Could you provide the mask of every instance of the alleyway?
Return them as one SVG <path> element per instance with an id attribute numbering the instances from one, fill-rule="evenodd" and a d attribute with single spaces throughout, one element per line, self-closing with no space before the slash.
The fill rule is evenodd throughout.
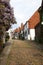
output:
<path id="1" fill-rule="evenodd" d="M 43 65 L 43 50 L 36 44 L 32 42 L 28 41 L 17 40 L 13 40 L 13 42 L 11 50 L 9 55 L 7 59 L 7 64 L 5 65 Z"/>

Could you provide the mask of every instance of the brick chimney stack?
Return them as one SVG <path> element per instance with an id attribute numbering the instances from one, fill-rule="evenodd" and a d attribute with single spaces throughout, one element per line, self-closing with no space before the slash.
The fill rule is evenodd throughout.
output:
<path id="1" fill-rule="evenodd" d="M 21 30 L 23 30 L 24 26 L 22 22 L 21 25 Z"/>

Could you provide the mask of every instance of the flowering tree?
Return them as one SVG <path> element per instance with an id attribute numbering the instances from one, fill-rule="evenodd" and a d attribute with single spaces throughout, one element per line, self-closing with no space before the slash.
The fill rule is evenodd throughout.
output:
<path id="1" fill-rule="evenodd" d="M 3 43 L 1 43 L 0 44 L 0 46 L 4 43 L 5 43 L 4 36 L 5 38 L 5 31 L 6 31 L 12 26 L 10 25 L 16 23 L 15 18 L 13 12 L 13 8 L 11 8 L 10 3 L 9 4 L 10 0 L 0 0 L 0 42 L 1 42 Z M 3 41 L 4 39 L 4 42 Z"/>

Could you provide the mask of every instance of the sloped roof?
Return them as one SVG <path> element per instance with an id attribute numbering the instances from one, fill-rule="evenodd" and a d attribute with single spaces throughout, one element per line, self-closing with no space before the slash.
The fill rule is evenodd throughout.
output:
<path id="1" fill-rule="evenodd" d="M 19 33 L 21 30 L 20 26 L 19 28 L 17 28 L 12 32 L 15 33 Z"/>
<path id="2" fill-rule="evenodd" d="M 40 15 L 38 11 L 36 11 L 33 15 L 28 21 L 28 25 L 30 29 L 35 28 L 35 27 L 40 21 Z"/>

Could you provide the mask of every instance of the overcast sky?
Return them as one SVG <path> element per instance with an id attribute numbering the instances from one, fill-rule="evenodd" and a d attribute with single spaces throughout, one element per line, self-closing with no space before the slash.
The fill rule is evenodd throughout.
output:
<path id="1" fill-rule="evenodd" d="M 14 24 L 12 27 L 12 29 L 14 29 L 20 26 L 21 22 L 25 23 L 34 13 L 41 5 L 42 0 L 11 0 L 10 3 L 14 10 L 14 15 L 16 19 L 17 23 L 18 24 Z"/>

